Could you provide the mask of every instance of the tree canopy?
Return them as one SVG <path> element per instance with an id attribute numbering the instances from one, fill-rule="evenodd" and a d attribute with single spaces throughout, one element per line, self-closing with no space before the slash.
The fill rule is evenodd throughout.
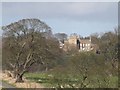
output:
<path id="1" fill-rule="evenodd" d="M 3 27 L 3 55 L 2 60 L 3 58 L 3 64 L 5 68 L 10 69 L 12 70 L 15 78 L 16 78 L 16 82 L 20 82 L 22 81 L 22 77 L 25 72 L 29 71 L 29 69 L 34 63 L 38 63 L 46 65 L 46 62 L 49 63 L 51 62 L 48 60 L 52 60 L 51 61 L 60 56 L 59 54 L 60 52 L 58 41 L 53 37 L 51 28 L 48 25 L 41 21 L 37 19 L 24 19 L 19 21 Z"/>

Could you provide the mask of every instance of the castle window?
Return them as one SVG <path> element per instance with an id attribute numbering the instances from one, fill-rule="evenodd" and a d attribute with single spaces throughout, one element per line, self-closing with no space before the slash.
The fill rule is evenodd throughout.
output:
<path id="1" fill-rule="evenodd" d="M 83 46 L 84 48 L 84 43 Z"/>
<path id="2" fill-rule="evenodd" d="M 90 46 L 90 44 L 87 45 Z"/>
<path id="3" fill-rule="evenodd" d="M 79 45 L 82 46 L 82 44 Z"/>

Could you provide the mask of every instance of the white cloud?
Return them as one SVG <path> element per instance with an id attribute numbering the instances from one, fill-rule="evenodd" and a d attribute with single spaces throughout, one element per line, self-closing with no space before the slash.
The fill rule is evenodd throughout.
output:
<path id="1" fill-rule="evenodd" d="M 87 22 L 106 22 L 117 23 L 118 15 L 118 8 L 117 6 L 118 4 L 114 2 L 115 3 L 105 2 L 85 2 L 87 3 L 83 2 L 76 3 L 68 2 L 49 2 L 16 2 L 6 2 L 8 3 L 3 3 L 2 11 L 3 19 L 3 24 L 9 21 L 9 23 L 6 24 L 9 24 L 11 22 L 17 21 L 18 19 L 29 18 L 39 18 L 44 20 L 45 19 L 56 19 L 60 20 L 65 19 L 68 21 Z"/>
<path id="2" fill-rule="evenodd" d="M 56 32 L 61 31 L 67 31 L 68 33 L 71 32 L 66 30 L 76 31 L 84 34 L 86 33 L 85 30 L 90 30 L 89 33 L 98 30 L 98 31 L 102 30 L 105 30 L 110 29 L 108 28 L 110 25 L 110 28 L 116 25 L 118 17 L 117 15 L 118 11 L 118 6 L 117 8 L 118 3 L 112 2 L 113 3 L 107 2 L 78 2 L 80 3 L 61 2 L 57 3 L 53 2 L 45 2 L 47 3 L 39 2 L 31 2 L 33 3 L 27 2 L 21 2 L 17 3 L 13 2 L 14 3 L 7 2 L 9 3 L 3 3 L 2 9 L 3 21 L 3 22 L 5 25 L 23 18 L 37 18 L 41 19 L 47 23 L 49 23 L 47 24 L 53 27 L 53 28 Z M 81 29 L 81 31 L 78 30 Z M 81 24 L 78 24 L 79 23 Z"/>
<path id="3" fill-rule="evenodd" d="M 107 19 L 107 20 L 111 18 L 111 20 L 115 20 L 110 17 L 114 17 L 113 18 L 117 17 L 117 3 L 94 3 L 96 2 L 92 3 L 93 2 L 88 3 L 84 3 L 80 2 L 82 3 L 3 3 L 3 16 L 7 17 L 8 15 L 12 17 L 13 16 L 21 16 L 26 17 L 26 16 L 30 17 L 34 17 L 51 18 L 62 18 L 60 17 L 75 19 L 80 19 L 82 16 L 82 19 L 86 19 L 85 18 L 89 20 L 89 19 L 91 20 L 93 19 L 94 21 L 94 18 L 99 20 L 99 18 L 102 19 L 103 17 L 103 20 Z"/>

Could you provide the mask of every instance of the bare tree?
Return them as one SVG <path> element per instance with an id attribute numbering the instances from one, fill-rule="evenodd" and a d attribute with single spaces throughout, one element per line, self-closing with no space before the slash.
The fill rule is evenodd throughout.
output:
<path id="1" fill-rule="evenodd" d="M 48 36 L 50 40 L 51 37 L 52 39 L 52 33 L 51 29 L 48 25 L 41 21 L 37 19 L 24 19 L 6 26 L 4 26 L 2 27 L 3 31 L 3 56 L 2 61 L 3 59 L 3 65 L 9 66 L 9 70 L 11 68 L 13 75 L 14 73 L 14 78 L 16 78 L 16 82 L 23 82 L 23 80 L 22 78 L 25 72 L 29 71 L 29 69 L 33 64 L 37 62 L 38 63 L 44 64 L 44 59 L 46 58 L 47 54 L 46 54 L 47 52 L 51 53 L 50 46 L 51 45 L 47 43 Z"/>

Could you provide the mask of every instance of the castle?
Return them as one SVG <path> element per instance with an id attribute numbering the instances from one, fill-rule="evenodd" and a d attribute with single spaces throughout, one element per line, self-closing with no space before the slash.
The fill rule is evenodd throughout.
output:
<path id="1" fill-rule="evenodd" d="M 96 44 L 92 44 L 91 39 L 91 37 L 88 37 L 82 38 L 77 35 L 73 34 L 74 35 L 70 35 L 66 41 L 65 39 L 62 43 L 60 40 L 60 48 L 61 48 L 65 51 L 67 51 L 73 49 L 73 48 L 78 50 L 81 51 L 87 51 L 96 50 L 97 49 L 97 45 Z"/>

